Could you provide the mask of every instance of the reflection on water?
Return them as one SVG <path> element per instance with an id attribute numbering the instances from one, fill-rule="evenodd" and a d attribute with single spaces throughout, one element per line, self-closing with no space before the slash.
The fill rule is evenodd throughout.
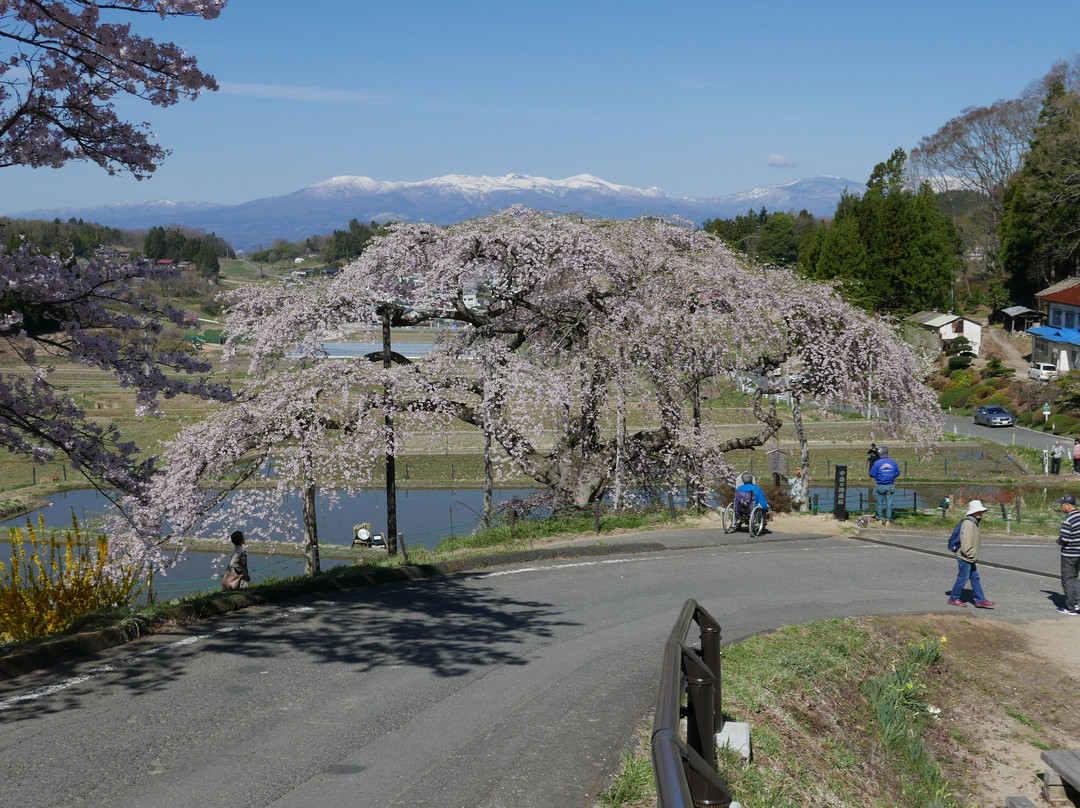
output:
<path id="1" fill-rule="evenodd" d="M 479 520 L 483 507 L 483 489 L 447 489 L 419 490 L 399 489 L 397 501 L 398 528 L 407 547 L 432 548 L 448 536 L 471 532 Z M 222 553 L 191 553 L 164 576 L 156 576 L 155 585 L 159 599 L 215 588 L 231 546 L 226 537 L 237 526 L 211 523 L 202 534 L 208 536 L 220 535 L 222 542 Z M 339 505 L 333 509 L 318 508 L 317 526 L 320 542 L 350 546 L 353 536 L 353 525 L 370 521 L 375 532 L 384 532 L 386 525 L 385 493 L 378 491 L 367 491 L 355 496 L 342 494 Z M 112 511 L 111 502 L 96 490 L 86 489 L 53 495 L 49 506 L 31 514 L 31 521 L 36 527 L 40 513 L 47 528 L 71 527 L 73 513 L 81 526 L 91 531 L 101 514 Z M 271 576 L 282 578 L 304 573 L 304 559 L 258 554 L 259 523 L 240 525 L 252 541 L 249 545 L 250 568 L 255 581 Z M 26 526 L 26 516 L 0 523 L 0 558 L 11 558 L 6 529 Z M 496 503 L 532 493 L 524 488 L 493 491 L 493 499 Z M 298 494 L 288 499 L 287 506 L 299 515 L 302 506 Z M 320 563 L 323 570 L 349 562 L 324 560 Z"/>
<path id="2" fill-rule="evenodd" d="M 985 459 L 994 460 L 988 453 L 982 450 L 974 449 L 958 449 L 945 453 L 949 455 L 948 459 L 954 459 L 958 461 L 969 462 L 980 461 Z"/>
<path id="3" fill-rule="evenodd" d="M 479 520 L 483 507 L 483 489 L 399 489 L 397 499 L 398 532 L 402 533 L 407 544 L 431 548 L 447 536 L 471 532 Z M 332 509 L 319 507 L 317 517 L 318 534 L 321 541 L 334 544 L 351 544 L 355 523 L 370 522 L 375 532 L 384 532 L 386 525 L 386 503 L 383 491 L 366 491 L 356 495 L 341 494 L 338 506 Z M 70 527 L 73 512 L 81 525 L 92 526 L 98 515 L 112 511 L 111 503 L 95 489 L 66 492 L 50 497 L 51 505 L 40 510 L 47 527 Z M 238 526 L 256 542 L 260 537 L 260 524 L 256 522 L 242 525 L 215 523 L 211 520 L 201 532 L 204 536 L 226 535 Z M 503 489 L 493 491 L 493 501 L 497 503 L 531 493 L 532 489 Z M 286 507 L 296 514 L 302 512 L 299 493 L 287 498 Z M 25 526 L 26 516 L 0 523 L 0 528 Z M 37 523 L 37 511 L 31 518 Z"/>
<path id="4" fill-rule="evenodd" d="M 328 358 L 343 358 L 361 356 L 383 350 L 382 343 L 366 342 L 343 342 L 320 343 L 320 348 L 326 351 Z M 391 344 L 393 351 L 410 359 L 418 359 L 427 354 L 433 347 L 433 343 L 428 342 L 418 343 L 395 342 Z"/>

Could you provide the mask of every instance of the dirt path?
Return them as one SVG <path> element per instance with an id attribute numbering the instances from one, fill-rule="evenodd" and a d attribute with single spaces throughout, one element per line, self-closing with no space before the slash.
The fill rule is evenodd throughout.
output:
<path id="1" fill-rule="evenodd" d="M 932 618 L 936 629 L 948 638 L 947 656 L 963 661 L 951 674 L 960 685 L 944 708 L 941 724 L 926 738 L 943 768 L 956 783 L 968 784 L 968 804 L 985 808 L 1001 806 L 1010 795 L 1026 796 L 1041 806 L 1039 774 L 1047 768 L 1040 758 L 1042 748 L 1078 748 L 1080 741 L 1080 714 L 1076 710 L 1080 648 L 1076 638 L 1080 625 L 1065 616 L 1026 623 L 1008 623 L 939 615 Z"/>
<path id="2" fill-rule="evenodd" d="M 1012 337 L 997 327 L 984 327 L 984 334 L 994 351 L 1001 355 L 1003 363 L 1008 367 L 1015 368 L 1020 376 L 1026 373 L 1029 363 L 1028 358 L 1029 354 L 1022 352 L 1016 343 L 1021 339 Z"/>

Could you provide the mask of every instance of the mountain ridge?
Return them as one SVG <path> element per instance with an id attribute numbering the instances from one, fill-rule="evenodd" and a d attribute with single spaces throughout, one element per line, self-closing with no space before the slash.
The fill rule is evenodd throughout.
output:
<path id="1" fill-rule="evenodd" d="M 425 221 L 446 225 L 518 204 L 541 210 L 563 211 L 610 218 L 630 218 L 643 215 L 679 216 L 700 225 L 706 219 L 731 217 L 764 207 L 771 211 L 806 210 L 817 216 L 831 216 L 843 191 L 858 193 L 862 186 L 848 179 L 823 175 L 717 197 L 670 197 L 657 187 L 643 188 L 615 184 L 586 173 L 558 180 L 513 173 L 501 176 L 449 174 L 421 181 L 383 181 L 361 176 L 339 176 L 283 195 L 256 199 L 234 205 L 168 200 L 117 203 L 81 209 L 63 208 L 12 214 L 12 218 L 78 218 L 124 229 L 144 229 L 155 226 L 182 225 L 215 233 L 242 251 L 268 246 L 278 239 L 294 241 L 347 228 L 349 221 Z"/>

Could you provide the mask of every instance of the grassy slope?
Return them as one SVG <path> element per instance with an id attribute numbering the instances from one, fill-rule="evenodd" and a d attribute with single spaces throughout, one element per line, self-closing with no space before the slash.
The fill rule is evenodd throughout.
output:
<path id="1" fill-rule="evenodd" d="M 1037 796 L 1038 750 L 1049 748 L 1075 748 L 1080 738 L 1080 715 L 1075 709 L 1075 674 L 1062 662 L 1037 656 L 1019 629 L 989 620 L 972 621 L 959 617 L 928 616 L 831 620 L 785 628 L 725 647 L 722 706 L 726 718 L 749 723 L 755 756 L 749 765 L 734 753 L 721 753 L 719 768 L 735 798 L 748 808 L 800 808 L 804 806 L 926 808 L 930 806 L 1000 806 L 1008 795 Z M 912 762 L 905 743 L 887 743 L 868 695 L 867 680 L 889 675 L 908 658 L 912 645 L 943 638 L 943 661 L 920 669 L 914 684 L 920 699 L 942 712 L 938 718 L 925 711 L 912 720 L 926 755 L 921 765 Z M 656 805 L 648 762 L 647 723 L 624 758 L 624 769 L 604 797 L 603 804 L 637 808 Z"/>

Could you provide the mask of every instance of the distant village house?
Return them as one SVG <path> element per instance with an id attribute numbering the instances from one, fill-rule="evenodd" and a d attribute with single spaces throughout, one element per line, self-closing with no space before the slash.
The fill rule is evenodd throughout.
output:
<path id="1" fill-rule="evenodd" d="M 1035 294 L 1038 305 L 1048 325 L 1030 328 L 1026 331 L 1033 338 L 1031 362 L 1053 363 L 1061 374 L 1080 366 L 1080 278 L 1073 277 L 1057 283 Z"/>
<path id="2" fill-rule="evenodd" d="M 922 311 L 908 317 L 904 320 L 907 325 L 905 331 L 909 341 L 937 351 L 944 350 L 946 342 L 963 337 L 971 343 L 970 351 L 978 356 L 981 348 L 982 325 L 976 321 L 961 315 L 931 311 Z"/>

